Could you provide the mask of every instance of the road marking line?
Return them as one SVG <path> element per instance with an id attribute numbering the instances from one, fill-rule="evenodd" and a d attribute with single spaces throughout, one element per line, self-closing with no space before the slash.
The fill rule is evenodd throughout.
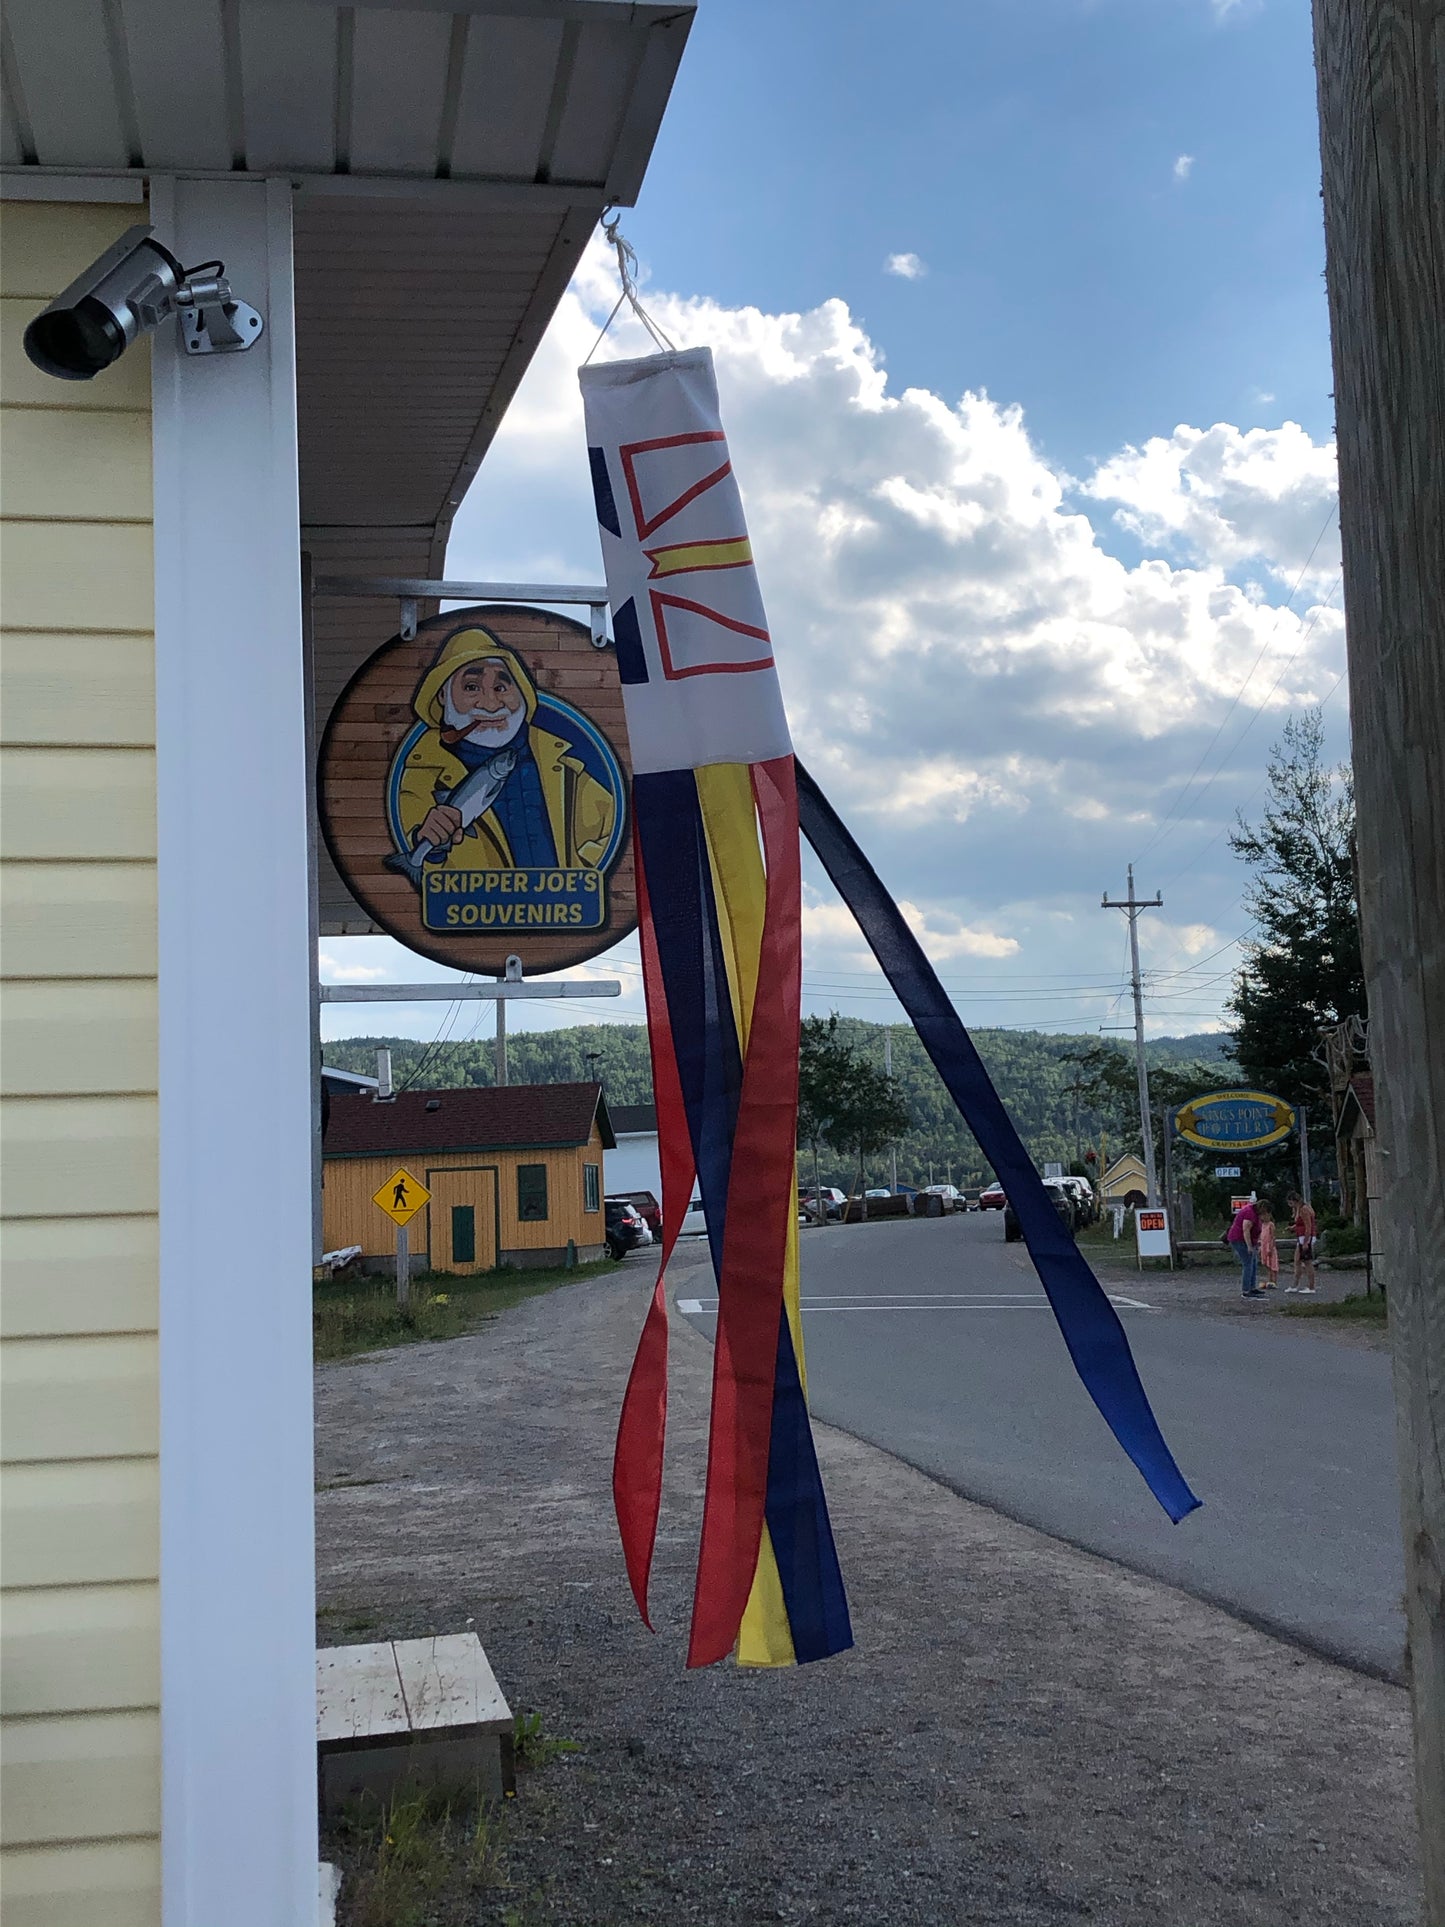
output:
<path id="1" fill-rule="evenodd" d="M 820 1299 L 802 1298 L 801 1307 L 804 1312 L 924 1313 L 942 1311 L 983 1310 L 1049 1310 L 1048 1300 L 1043 1296 L 1001 1295 L 935 1297 L 925 1302 L 859 1297 Z M 681 1315 L 714 1316 L 719 1308 L 717 1299 L 679 1298 L 676 1306 Z M 1119 1308 L 1146 1310 L 1156 1309 L 1144 1301 L 1110 1296 L 1110 1302 Z"/>

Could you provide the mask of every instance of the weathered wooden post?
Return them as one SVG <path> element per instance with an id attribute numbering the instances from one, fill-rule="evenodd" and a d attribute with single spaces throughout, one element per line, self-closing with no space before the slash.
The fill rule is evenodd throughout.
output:
<path id="1" fill-rule="evenodd" d="M 1428 1923 L 1445 1927 L 1445 970 L 1445 11 L 1440 0 L 1313 0 L 1333 348 L 1354 768 L 1358 799 L 1360 900 L 1380 1149 L 1385 1171 L 1379 1230 L 1393 1341 L 1416 1770 Z"/>

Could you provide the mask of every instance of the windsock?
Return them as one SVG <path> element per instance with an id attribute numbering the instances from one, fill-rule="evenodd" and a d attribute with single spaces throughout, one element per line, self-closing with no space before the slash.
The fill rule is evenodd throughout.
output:
<path id="1" fill-rule="evenodd" d="M 710 1440 L 688 1665 L 708 1665 L 735 1651 L 740 1664 L 783 1665 L 824 1658 L 852 1646 L 850 1620 L 809 1421 L 799 1306 L 796 1141 L 801 965 L 800 835 L 794 758 L 743 512 L 719 412 L 711 354 L 698 350 L 590 366 L 581 371 L 589 453 L 633 767 L 633 818 L 641 943 L 664 1187 L 662 1265 L 626 1391 L 614 1459 L 614 1496 L 629 1578 L 644 1621 L 660 1505 L 666 1406 L 666 1269 L 696 1182 L 702 1198 L 718 1297 Z"/>

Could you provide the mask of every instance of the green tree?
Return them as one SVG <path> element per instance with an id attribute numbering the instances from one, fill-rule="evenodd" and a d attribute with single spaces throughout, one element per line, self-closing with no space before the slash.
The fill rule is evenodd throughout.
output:
<path id="1" fill-rule="evenodd" d="M 822 1220 L 820 1166 L 821 1145 L 833 1139 L 835 1113 L 845 1098 L 854 1058 L 853 1050 L 838 1036 L 839 1018 L 835 1011 L 829 1018 L 811 1017 L 804 1019 L 800 1028 L 798 1142 L 811 1148 L 815 1202 Z"/>
<path id="2" fill-rule="evenodd" d="M 865 1159 L 906 1134 L 912 1120 L 898 1080 L 852 1053 L 852 1061 L 843 1077 L 829 1125 L 829 1140 L 837 1150 L 852 1150 L 857 1156 L 857 1188 L 866 1220 Z"/>
<path id="3" fill-rule="evenodd" d="M 1318 706 L 1289 719 L 1268 761 L 1268 798 L 1260 823 L 1251 827 L 1241 814 L 1229 846 L 1254 872 L 1244 899 L 1260 934 L 1245 946 L 1245 961 L 1236 978 L 1230 1006 L 1237 1021 L 1235 1053 L 1248 1080 L 1296 1101 L 1319 1094 L 1326 1088 L 1325 1071 L 1314 1055 L 1321 1028 L 1366 1012 L 1353 855 L 1354 797 L 1349 767 L 1328 768 L 1323 762 L 1323 722 Z"/>

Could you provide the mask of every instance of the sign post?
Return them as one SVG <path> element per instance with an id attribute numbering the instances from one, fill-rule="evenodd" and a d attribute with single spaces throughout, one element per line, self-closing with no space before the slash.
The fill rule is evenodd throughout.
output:
<path id="1" fill-rule="evenodd" d="M 398 1305 L 405 1306 L 409 1298 L 409 1273 L 410 1251 L 408 1227 L 411 1219 L 430 1202 L 430 1191 L 406 1169 L 399 1167 L 373 1195 L 373 1202 L 396 1224 L 396 1296 Z"/>

